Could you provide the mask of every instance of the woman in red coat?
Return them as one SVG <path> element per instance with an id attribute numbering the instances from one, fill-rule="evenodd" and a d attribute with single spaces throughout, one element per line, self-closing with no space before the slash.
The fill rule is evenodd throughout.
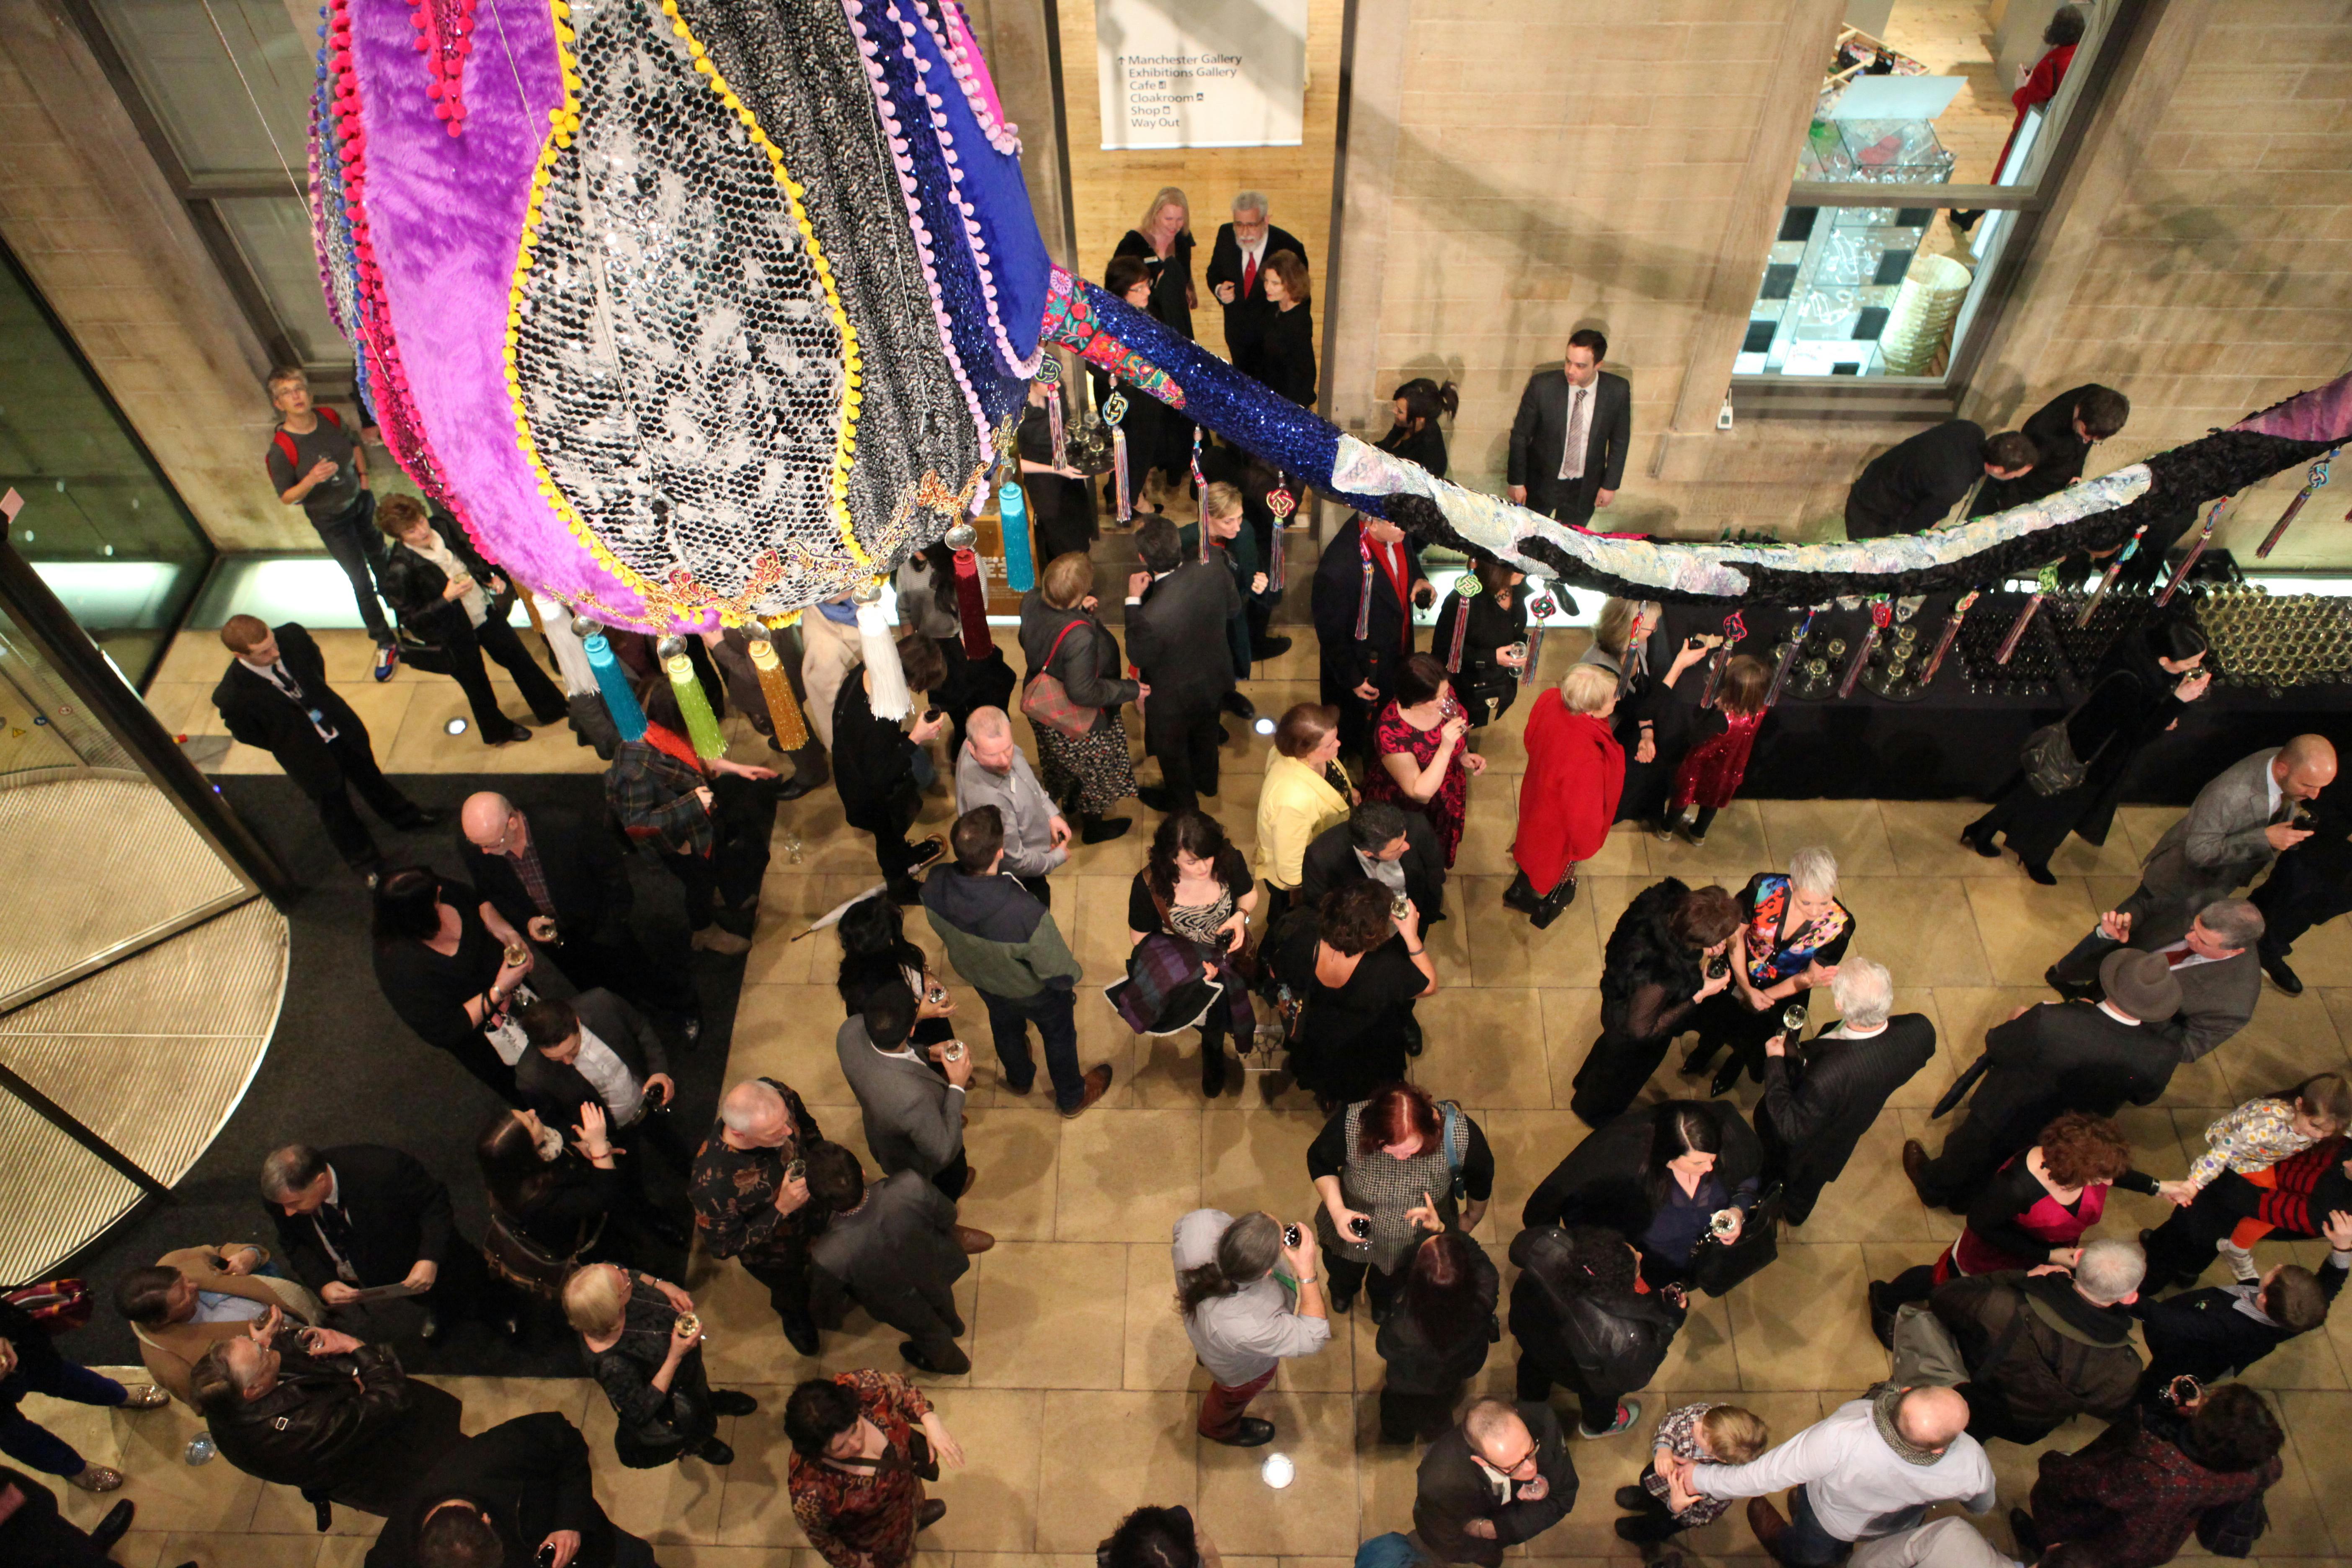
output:
<path id="1" fill-rule="evenodd" d="M 1625 756 L 1608 722 L 1617 700 L 1617 680 L 1612 673 L 1598 665 L 1577 665 L 1557 689 L 1544 692 L 1532 706 L 1525 733 L 1528 760 L 1520 794 L 1518 827 L 1512 852 L 1519 871 L 1503 901 L 1528 915 L 1538 929 L 1547 928 L 1576 896 L 1576 866 L 1601 850 L 1614 818 L 1624 784 Z"/>
<path id="2" fill-rule="evenodd" d="M 1991 180 L 2000 184 L 2000 174 L 2028 113 L 2035 107 L 2047 105 L 2055 98 L 2087 28 L 2084 14 L 2076 5 L 2061 5 L 2052 17 L 2042 37 L 2046 51 L 2026 74 L 2011 99 L 2015 114 L 2011 131 L 1992 168 Z M 1965 233 L 1981 217 L 1981 210 L 1953 211 L 1949 216 L 1954 226 Z"/>

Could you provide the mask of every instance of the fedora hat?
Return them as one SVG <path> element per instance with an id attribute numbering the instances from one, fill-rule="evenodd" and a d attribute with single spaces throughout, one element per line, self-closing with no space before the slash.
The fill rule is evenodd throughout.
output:
<path id="1" fill-rule="evenodd" d="M 2115 1008 L 2139 1021 L 2166 1020 L 2178 1013 L 2181 1005 L 2180 986 L 2162 955 L 2126 948 L 2112 952 L 2100 963 L 2099 981 L 2105 998 Z"/>

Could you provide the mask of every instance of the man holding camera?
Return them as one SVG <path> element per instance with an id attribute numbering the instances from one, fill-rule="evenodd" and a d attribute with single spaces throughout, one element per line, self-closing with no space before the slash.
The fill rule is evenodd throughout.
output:
<path id="1" fill-rule="evenodd" d="M 1236 1217 L 1205 1207 L 1182 1215 L 1174 1226 L 1172 1254 L 1187 1333 L 1213 1383 L 1202 1401 L 1196 1429 L 1211 1441 L 1239 1447 L 1263 1447 L 1276 1434 L 1273 1422 L 1244 1414 L 1250 1401 L 1270 1383 L 1281 1360 L 1319 1352 L 1331 1338 L 1326 1300 L 1315 1269 L 1317 1243 L 1309 1227 L 1278 1221 L 1264 1211 Z"/>

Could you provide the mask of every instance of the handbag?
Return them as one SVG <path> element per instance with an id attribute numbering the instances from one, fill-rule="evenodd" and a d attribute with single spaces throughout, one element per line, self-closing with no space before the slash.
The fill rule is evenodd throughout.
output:
<path id="1" fill-rule="evenodd" d="M 2264 1496 L 2259 1490 L 2253 1496 L 2230 1503 L 2214 1505 L 2200 1513 L 2195 1531 L 2199 1543 L 2216 1556 L 2241 1559 L 2249 1557 L 2269 1524 Z"/>
<path id="2" fill-rule="evenodd" d="M 1070 698 L 1063 682 L 1049 672 L 1050 665 L 1069 632 L 1083 622 L 1083 618 L 1071 620 L 1056 637 L 1046 658 L 1033 673 L 1021 697 L 1020 710 L 1034 723 L 1074 740 L 1092 731 L 1101 710 L 1075 703 Z"/>
<path id="3" fill-rule="evenodd" d="M 1784 1204 L 1782 1187 L 1776 1182 L 1749 1210 L 1738 1237 L 1727 1245 L 1709 1232 L 1695 1249 L 1688 1272 L 1692 1287 L 1716 1298 L 1722 1296 L 1776 1260 L 1778 1254 L 1778 1231 Z"/>
<path id="4" fill-rule="evenodd" d="M 633 1468 L 656 1468 L 674 1461 L 690 1447 L 697 1447 L 716 1430 L 716 1416 L 708 1405 L 698 1401 L 677 1380 L 662 1409 L 634 1426 L 616 1432 L 616 1450 L 624 1464 Z"/>
<path id="5" fill-rule="evenodd" d="M 82 1279 L 68 1277 L 23 1286 L 0 1298 L 24 1312 L 53 1337 L 86 1326 L 92 1315 L 94 1304 L 87 1283 Z"/>
<path id="6" fill-rule="evenodd" d="M 1909 1302 L 1898 1309 L 1892 1335 L 1892 1357 L 1889 1380 L 1903 1387 L 1956 1387 L 1971 1380 L 1961 1352 L 1947 1326 L 1923 1303 Z"/>
<path id="7" fill-rule="evenodd" d="M 570 1255 L 560 1257 L 528 1236 L 494 1202 L 482 1248 L 486 1263 L 496 1277 L 536 1298 L 551 1301 L 560 1298 L 563 1286 L 582 1258 L 600 1238 L 607 1216 L 601 1215 L 583 1228 Z"/>
<path id="8" fill-rule="evenodd" d="M 2087 697 L 2063 718 L 2032 733 L 2021 750 L 2021 765 L 2027 784 L 2036 795 L 2050 796 L 2075 788 L 2084 781 L 2089 768 L 2113 739 L 2113 734 L 2103 740 L 2088 759 L 2075 757 L 2066 728 L 2091 699 Z"/>

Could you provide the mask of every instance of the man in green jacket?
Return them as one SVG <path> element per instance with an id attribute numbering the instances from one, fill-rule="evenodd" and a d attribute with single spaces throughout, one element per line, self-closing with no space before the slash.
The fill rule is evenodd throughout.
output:
<path id="1" fill-rule="evenodd" d="M 1049 910 L 1013 877 L 1001 873 L 1005 832 L 998 807 L 987 805 L 960 816 L 950 833 L 954 866 L 936 868 L 923 884 L 922 904 L 956 971 L 980 992 L 988 1012 L 1006 1089 L 1018 1095 L 1029 1092 L 1036 1074 L 1026 1031 L 1033 1022 L 1039 1032 L 1058 1108 L 1065 1117 L 1075 1117 L 1099 1101 L 1112 1081 L 1113 1068 L 1102 1062 L 1080 1075 L 1075 1022 L 1075 984 L 1083 977 Z"/>

